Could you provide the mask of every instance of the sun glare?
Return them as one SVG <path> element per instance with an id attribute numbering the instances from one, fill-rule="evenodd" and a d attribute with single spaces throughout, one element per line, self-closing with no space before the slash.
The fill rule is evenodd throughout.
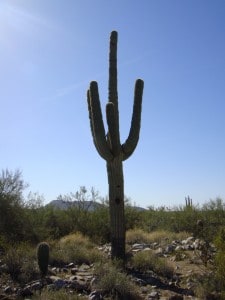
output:
<path id="1" fill-rule="evenodd" d="M 21 7 L 17 6 L 13 3 L 0 2 L 0 42 L 1 46 L 8 48 L 14 48 L 18 41 L 24 38 L 28 37 L 32 37 L 37 34 L 41 32 L 45 29 L 50 27 L 48 22 L 44 19 L 25 9 Z"/>

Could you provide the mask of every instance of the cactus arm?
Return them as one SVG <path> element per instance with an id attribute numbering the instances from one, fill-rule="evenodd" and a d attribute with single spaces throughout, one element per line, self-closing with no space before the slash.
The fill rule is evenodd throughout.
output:
<path id="1" fill-rule="evenodd" d="M 119 155 L 119 154 L 121 150 L 120 141 L 118 133 L 118 127 L 117 129 L 118 123 L 116 122 L 115 109 L 114 104 L 110 102 L 106 105 L 106 113 L 108 128 L 109 132 L 108 133 L 108 142 L 109 144 L 114 157 Z"/>
<path id="2" fill-rule="evenodd" d="M 116 31 L 113 31 L 110 36 L 110 41 L 109 62 L 109 72 L 108 93 L 108 101 L 109 103 L 113 103 L 114 107 L 114 113 L 115 121 L 114 121 L 116 126 L 115 130 L 116 136 L 117 134 L 117 139 L 119 139 L 119 116 L 118 101 L 117 80 L 117 45 L 118 35 Z"/>
<path id="3" fill-rule="evenodd" d="M 109 62 L 109 102 L 112 102 L 114 105 L 116 114 L 118 114 L 118 102 L 117 83 L 117 32 L 113 31 L 111 34 L 110 39 L 110 43 Z"/>
<path id="4" fill-rule="evenodd" d="M 98 152 L 101 157 L 108 161 L 113 159 L 113 157 L 112 153 L 111 153 L 106 140 L 106 136 L 103 122 L 101 109 L 99 97 L 98 90 L 97 82 L 93 81 L 90 84 L 90 88 L 88 94 L 88 104 L 90 123 L 94 144 Z"/>
<path id="5" fill-rule="evenodd" d="M 94 136 L 94 132 L 92 118 L 91 105 L 90 94 L 90 90 L 88 90 L 87 93 L 87 101 L 88 105 L 89 117 L 90 122 L 91 132 L 93 139 L 94 144 L 97 150 L 96 138 L 95 140 Z"/>
<path id="6" fill-rule="evenodd" d="M 144 83 L 140 78 L 136 82 L 135 86 L 134 97 L 133 111 L 131 125 L 129 135 L 127 139 L 123 145 L 122 144 L 123 154 L 123 160 L 125 160 L 129 158 L 134 151 L 137 145 L 139 138 L 141 120 L 142 100 L 142 98 Z"/>

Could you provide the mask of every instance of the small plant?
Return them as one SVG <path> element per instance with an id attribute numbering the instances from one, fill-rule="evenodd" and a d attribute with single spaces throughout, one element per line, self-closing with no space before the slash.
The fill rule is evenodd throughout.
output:
<path id="1" fill-rule="evenodd" d="M 108 263 L 106 264 L 102 264 L 97 266 L 95 272 L 96 280 L 94 288 L 99 291 L 108 299 L 107 297 L 111 297 L 109 299 L 121 299 L 138 300 L 142 299 L 135 284 L 131 280 L 131 279 L 126 273 L 122 272 L 120 268 L 114 263 Z"/>
<path id="2" fill-rule="evenodd" d="M 195 280 L 196 282 L 194 290 L 195 292 L 195 296 L 199 298 L 198 299 L 222 299 L 220 300 L 225 299 L 223 294 L 221 294 L 218 292 L 219 288 L 218 280 L 217 279 L 214 272 L 211 272 L 209 273 L 199 277 Z"/>
<path id="3" fill-rule="evenodd" d="M 138 271 L 145 272 L 152 271 L 159 275 L 162 275 L 168 277 L 166 278 L 170 278 L 173 276 L 174 270 L 172 266 L 164 259 L 159 257 L 154 253 L 151 251 L 141 251 L 134 255 L 131 260 L 131 266 L 135 269 L 140 270 Z"/>
<path id="4" fill-rule="evenodd" d="M 22 258 L 22 254 L 18 249 L 11 247 L 13 248 L 8 249 L 8 250 L 5 256 L 5 261 L 7 268 L 8 272 L 10 276 L 13 280 L 18 280 L 19 275 L 21 274 L 22 265 L 23 263 Z"/>
<path id="5" fill-rule="evenodd" d="M 75 293 L 71 294 L 67 293 L 69 292 L 65 290 L 56 290 L 52 291 L 52 290 L 45 289 L 40 293 L 42 294 L 38 293 L 34 294 L 32 297 L 33 300 L 84 300 L 88 298 L 79 294 L 79 295 Z"/>
<path id="6" fill-rule="evenodd" d="M 37 248 L 37 254 L 38 264 L 41 274 L 43 277 L 47 275 L 48 270 L 49 256 L 49 244 L 45 242 L 40 242 Z"/>

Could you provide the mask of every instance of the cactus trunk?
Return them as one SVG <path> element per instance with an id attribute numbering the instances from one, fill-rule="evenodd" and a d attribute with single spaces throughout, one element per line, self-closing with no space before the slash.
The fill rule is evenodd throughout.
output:
<path id="1" fill-rule="evenodd" d="M 124 259 L 125 255 L 125 236 L 124 203 L 124 187 L 123 172 L 122 161 L 120 156 L 115 158 L 111 161 L 107 162 L 107 167 L 109 190 L 109 202 L 110 218 L 111 236 L 112 250 L 111 254 L 114 259 L 114 257 Z"/>

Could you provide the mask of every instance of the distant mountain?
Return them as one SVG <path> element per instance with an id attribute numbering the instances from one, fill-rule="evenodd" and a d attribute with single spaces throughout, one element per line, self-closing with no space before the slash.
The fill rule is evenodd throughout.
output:
<path id="1" fill-rule="evenodd" d="M 137 206 L 131 206 L 132 208 L 138 211 L 145 211 L 147 209 Z"/>
<path id="2" fill-rule="evenodd" d="M 53 200 L 46 205 L 47 206 L 51 206 L 57 209 L 61 209 L 64 210 L 75 207 L 75 208 L 79 208 L 88 211 L 93 211 L 104 206 L 104 204 L 92 201 L 73 201 L 57 200 Z M 138 211 L 144 211 L 145 209 L 141 207 L 137 206 L 130 206 L 133 208 Z"/>

